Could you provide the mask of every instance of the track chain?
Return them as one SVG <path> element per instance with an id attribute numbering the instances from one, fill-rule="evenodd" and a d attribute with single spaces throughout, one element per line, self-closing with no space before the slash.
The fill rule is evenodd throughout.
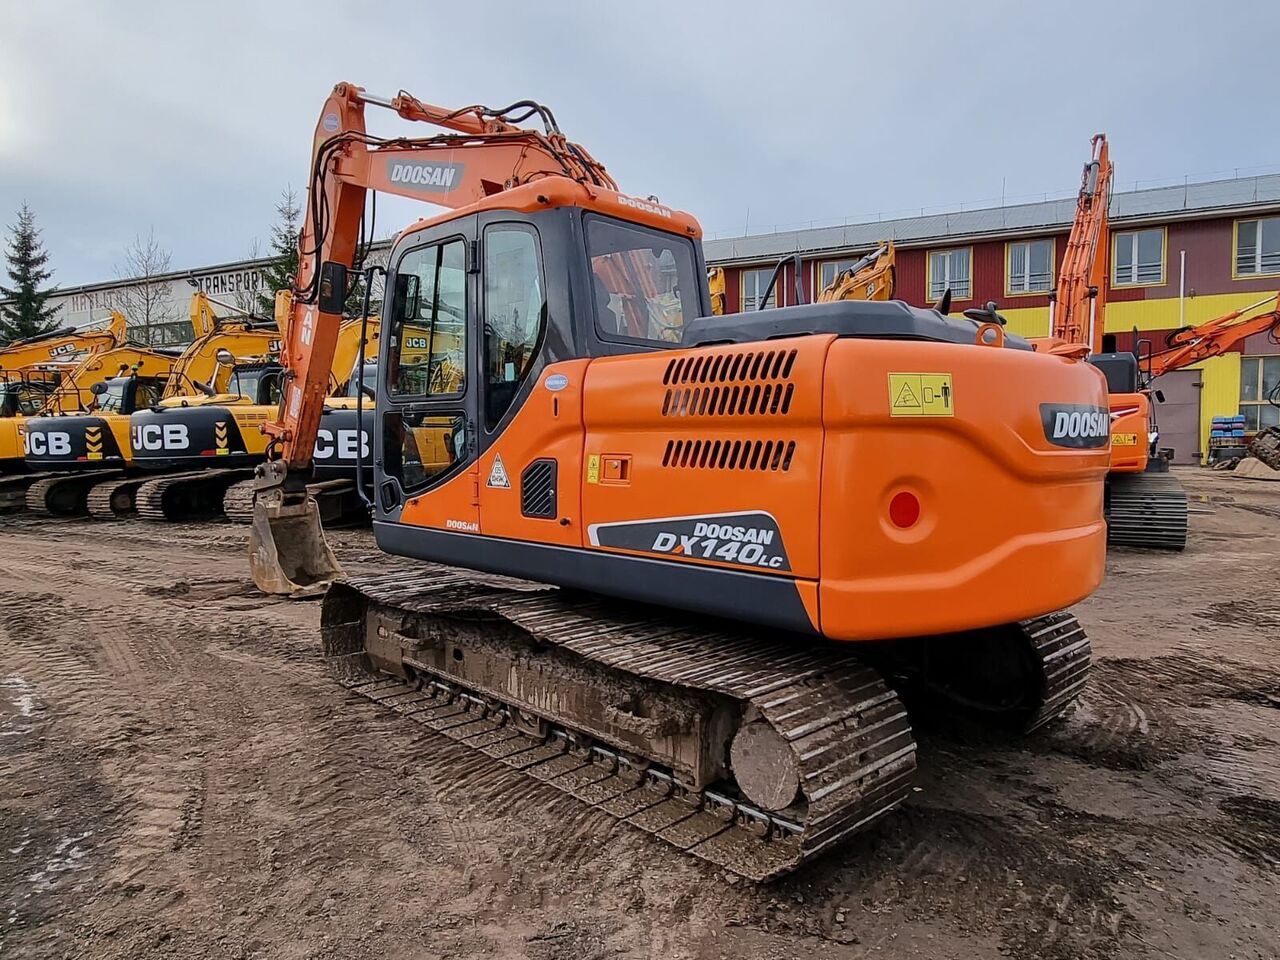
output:
<path id="1" fill-rule="evenodd" d="M 222 499 L 227 486 L 251 474 L 252 470 L 229 468 L 192 471 L 149 479 L 138 487 L 136 494 L 136 508 L 139 516 L 149 520 L 167 522 L 201 519 L 221 515 Z"/>
<path id="2" fill-rule="evenodd" d="M 26 492 L 30 486 L 41 480 L 57 476 L 50 473 L 20 473 L 16 474 L 0 476 L 0 513 L 26 510 Z"/>
<path id="3" fill-rule="evenodd" d="M 86 504 L 89 516 L 96 519 L 110 520 L 124 518 L 136 514 L 135 496 L 137 488 L 146 481 L 145 476 L 112 480 L 98 483 L 88 493 Z"/>
<path id="4" fill-rule="evenodd" d="M 321 616 L 325 657 L 335 677 L 346 686 L 710 862 L 752 879 L 765 880 L 792 870 L 887 813 L 907 795 L 915 765 L 915 745 L 905 708 L 876 671 L 832 645 L 786 643 L 746 636 L 704 624 L 696 628 L 645 609 L 592 598 L 576 598 L 554 588 L 432 565 L 426 574 L 374 577 L 331 587 Z M 549 716 L 554 734 L 540 739 L 510 725 L 506 705 L 478 691 L 458 689 L 456 679 L 418 673 L 413 680 L 376 673 L 364 651 L 364 635 L 372 603 L 379 616 L 426 616 L 440 620 L 439 637 L 447 636 L 450 621 L 503 620 L 538 643 L 550 644 L 601 667 L 698 692 L 712 693 L 738 701 L 745 717 L 760 716 L 786 742 L 799 773 L 802 800 L 774 814 L 752 805 L 729 783 L 701 791 L 685 790 L 663 768 L 626 763 L 609 744 L 591 741 Z"/>
<path id="5" fill-rule="evenodd" d="M 25 499 L 27 510 L 38 515 L 76 516 L 85 514 L 88 494 L 92 487 L 108 478 L 117 479 L 122 476 L 119 472 L 88 472 L 53 475 L 37 481 L 26 488 Z"/>
<path id="6" fill-rule="evenodd" d="M 1107 517 L 1109 545 L 1181 551 L 1185 548 L 1188 530 L 1188 507 L 1186 493 L 1179 480 L 1168 473 L 1138 473 L 1134 474 L 1113 474 L 1108 477 L 1108 501 Z"/>
<path id="7" fill-rule="evenodd" d="M 1275 470 L 1280 470 L 1280 427 L 1273 426 L 1260 431 L 1248 445 L 1248 452 L 1263 463 Z"/>

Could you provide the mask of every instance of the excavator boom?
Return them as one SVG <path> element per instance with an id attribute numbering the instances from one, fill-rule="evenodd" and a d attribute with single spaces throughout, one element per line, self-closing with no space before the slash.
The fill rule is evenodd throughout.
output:
<path id="1" fill-rule="evenodd" d="M 1091 160 L 1084 165 L 1076 212 L 1050 308 L 1050 331 L 1053 338 L 1074 344 L 1087 344 L 1093 353 L 1101 352 L 1103 329 L 1102 319 L 1106 298 L 1106 278 L 1109 244 L 1109 226 L 1108 213 L 1112 176 L 1112 168 L 1106 134 L 1096 134 L 1091 141 Z"/>

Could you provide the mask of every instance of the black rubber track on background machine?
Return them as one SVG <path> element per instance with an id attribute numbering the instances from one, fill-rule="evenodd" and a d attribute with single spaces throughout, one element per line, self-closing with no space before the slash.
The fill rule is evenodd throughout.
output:
<path id="1" fill-rule="evenodd" d="M 1179 480 L 1170 473 L 1110 474 L 1107 479 L 1107 505 L 1108 545 L 1180 551 L 1185 548 L 1188 530 L 1188 505 L 1186 493 Z"/>
<path id="2" fill-rule="evenodd" d="M 0 513 L 26 510 L 26 492 L 30 486 L 41 480 L 60 475 L 50 473 L 17 473 L 0 476 Z"/>
<path id="3" fill-rule="evenodd" d="M 135 500 L 138 515 L 145 519 L 164 522 L 212 519 L 222 515 L 223 496 L 231 484 L 252 476 L 251 469 L 211 469 L 177 474 L 150 479 L 137 488 Z"/>
<path id="4" fill-rule="evenodd" d="M 695 627 L 654 610 L 565 593 L 555 588 L 431 564 L 400 574 L 335 584 L 325 598 L 322 614 L 322 647 L 331 672 L 345 686 L 693 854 L 748 878 L 760 881 L 787 873 L 884 815 L 907 795 L 915 765 L 915 746 L 905 707 L 877 672 L 835 644 L 759 639 L 702 622 Z M 620 765 L 607 743 L 582 748 L 574 730 L 560 727 L 563 736 L 538 739 L 508 723 L 502 700 L 459 686 L 454 678 L 427 674 L 416 659 L 405 677 L 376 672 L 364 648 L 368 619 L 376 609 L 380 620 L 427 616 L 434 642 L 447 643 L 451 623 L 487 621 L 515 627 L 536 644 L 553 646 L 600 667 L 689 690 L 729 697 L 763 718 L 790 748 L 800 772 L 804 800 L 774 815 L 755 807 L 729 783 L 697 793 L 674 786 L 656 767 L 644 771 Z M 1089 642 L 1071 614 L 1056 614 L 1021 624 L 1043 667 L 1042 697 L 1025 724 L 1030 730 L 1061 714 L 1080 691 L 1088 674 Z"/>
<path id="5" fill-rule="evenodd" d="M 331 479 L 306 485 L 309 495 L 316 500 L 322 521 L 327 526 L 368 520 L 368 512 L 358 497 L 353 480 Z M 253 522 L 254 499 L 254 480 L 250 479 L 236 482 L 227 488 L 223 498 L 223 512 L 227 520 L 233 523 L 249 524 Z"/>
<path id="6" fill-rule="evenodd" d="M 99 482 L 91 488 L 87 495 L 86 506 L 89 516 L 95 519 L 111 520 L 129 517 L 136 514 L 135 496 L 137 488 L 149 478 L 145 477 L 130 477 Z"/>
<path id="7" fill-rule="evenodd" d="M 40 480 L 26 488 L 25 499 L 28 511 L 39 515 L 80 516 L 86 514 L 88 493 L 96 485 L 108 479 L 118 479 L 122 477 L 121 473 L 89 472 L 85 473 L 61 474 Z"/>

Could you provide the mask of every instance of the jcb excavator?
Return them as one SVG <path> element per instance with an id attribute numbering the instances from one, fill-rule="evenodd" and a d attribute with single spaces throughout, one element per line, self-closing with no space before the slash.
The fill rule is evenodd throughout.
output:
<path id="1" fill-rule="evenodd" d="M 104 327 L 79 330 L 67 327 L 35 337 L 13 341 L 0 349 L 0 475 L 25 470 L 21 428 L 26 418 L 40 413 L 63 377 L 74 373 L 80 358 L 124 345 L 127 325 L 126 317 L 114 312 Z M 57 394 L 58 402 L 71 402 L 72 393 L 66 390 Z M 85 383 L 84 401 L 93 399 Z M 72 406 L 79 406 L 78 394 Z"/>
<path id="2" fill-rule="evenodd" d="M 1109 205 L 1112 169 L 1106 137 L 1100 133 L 1091 139 L 1091 160 L 1084 166 L 1077 207 L 1056 289 L 1050 298 L 1050 339 L 1040 342 L 1059 350 L 1064 345 L 1078 345 L 1107 378 L 1109 398 L 1111 468 L 1107 479 L 1106 506 L 1109 544 L 1136 547 L 1181 550 L 1185 547 L 1188 523 L 1187 498 L 1180 482 L 1169 472 L 1168 461 L 1158 456 L 1158 429 L 1155 422 L 1152 391 L 1143 379 L 1135 353 L 1107 350 L 1111 339 L 1105 335 L 1105 312 L 1109 255 Z"/>
<path id="3" fill-rule="evenodd" d="M 258 381 L 253 375 L 279 346 L 279 334 L 269 321 L 263 330 L 243 320 L 221 321 L 213 313 L 203 292 L 192 296 L 191 317 L 196 340 L 177 356 L 150 351 L 134 351 L 138 358 L 120 366 L 120 373 L 97 387 L 98 398 L 94 407 L 71 415 L 42 416 L 27 423 L 27 463 L 34 467 L 72 472 L 46 478 L 27 489 L 28 510 L 65 515 L 90 511 L 95 516 L 113 517 L 132 513 L 136 493 L 148 478 L 137 474 L 130 417 L 167 399 L 196 392 L 228 403 L 241 396 L 228 390 L 248 389 Z M 112 359 L 114 351 L 102 356 Z"/>
<path id="4" fill-rule="evenodd" d="M 325 524 L 358 518 L 367 519 L 367 511 L 357 492 L 357 468 L 363 463 L 366 476 L 371 466 L 370 430 L 373 418 L 372 404 L 358 396 L 363 381 L 366 396 L 373 394 L 373 367 L 366 367 L 363 375 L 357 375 L 356 365 L 376 361 L 381 319 L 375 317 L 362 324 L 360 320 L 345 320 L 340 329 L 331 369 L 331 387 L 321 416 L 314 452 L 314 480 L 308 487 L 311 497 L 316 501 Z M 255 479 L 251 476 L 227 486 L 222 501 L 223 514 L 233 522 L 252 523 Z M 284 331 L 292 307 L 290 298 L 282 297 L 278 306 Z M 274 407 L 260 411 L 263 422 L 274 412 Z M 412 362 L 414 347 L 406 347 L 406 357 Z M 259 433 L 260 450 L 266 446 L 266 437 Z"/>
<path id="5" fill-rule="evenodd" d="M 1090 641 L 1065 608 L 1101 583 L 1106 552 L 1102 499 L 1109 433 L 1103 376 L 1074 355 L 1040 352 L 1003 329 L 893 302 L 836 301 L 712 318 L 698 225 L 690 215 L 619 191 L 602 164 L 562 134 L 549 108 L 524 100 L 503 109 L 434 107 L 402 92 L 390 100 L 341 83 L 325 103 L 317 126 L 280 408 L 264 428 L 274 439 L 258 479 L 250 557 L 255 581 L 266 591 L 298 595 L 325 589 L 321 643 L 332 673 L 349 688 L 697 855 L 748 877 L 764 879 L 793 869 L 894 808 L 909 791 L 916 755 L 909 718 L 885 672 L 1029 730 L 1059 715 L 1084 686 Z M 342 582 L 305 491 L 369 189 L 428 200 L 450 211 L 401 231 L 388 260 L 373 434 L 373 528 L 380 548 L 420 562 L 394 575 Z M 364 111 L 371 104 L 446 132 L 388 140 L 366 133 Z M 404 360 L 415 330 L 426 330 L 426 364 Z"/>

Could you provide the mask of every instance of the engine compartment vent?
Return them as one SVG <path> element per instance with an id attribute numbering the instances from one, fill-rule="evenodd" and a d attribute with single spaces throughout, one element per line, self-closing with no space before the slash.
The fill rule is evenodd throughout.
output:
<path id="1" fill-rule="evenodd" d="M 797 354 L 797 349 L 776 348 L 756 351 L 708 351 L 669 360 L 662 380 L 666 388 L 662 408 L 662 416 L 740 416 L 785 415 L 790 411 L 796 384 L 789 380 Z"/>
<path id="2" fill-rule="evenodd" d="M 662 463 L 663 467 L 730 470 L 787 471 L 791 465 L 796 447 L 795 440 L 747 440 L 673 439 L 667 441 Z"/>

